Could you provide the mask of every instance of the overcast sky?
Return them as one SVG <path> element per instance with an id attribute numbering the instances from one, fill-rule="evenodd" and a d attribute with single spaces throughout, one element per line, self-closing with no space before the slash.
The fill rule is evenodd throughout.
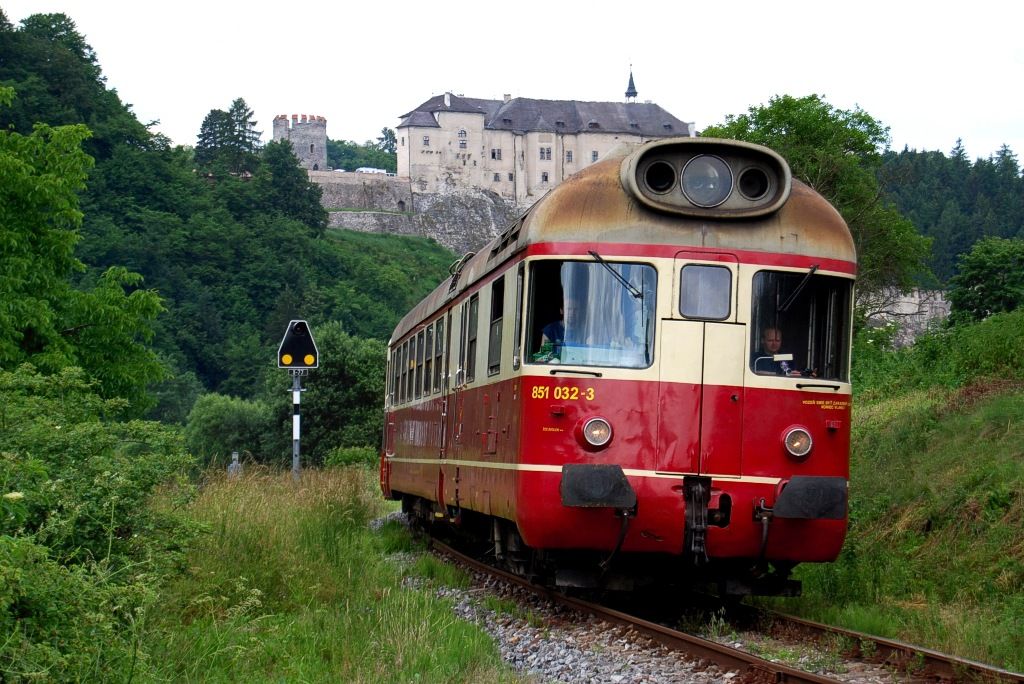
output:
<path id="1" fill-rule="evenodd" d="M 70 16 L 95 50 L 107 81 L 143 122 L 159 120 L 158 129 L 179 144 L 193 144 L 204 117 L 213 108 L 227 109 L 235 97 L 245 98 L 267 140 L 275 114 L 317 114 L 328 118 L 328 137 L 363 142 L 398 124 L 399 117 L 431 96 L 449 91 L 471 97 L 499 99 L 505 94 L 530 98 L 623 101 L 631 63 L 640 100 L 651 100 L 700 130 L 780 94 L 801 96 L 817 92 L 836 108 L 860 107 L 889 127 L 894 147 L 949 151 L 960 136 L 970 157 L 988 157 L 1006 142 L 1024 160 L 1024 42 L 1020 41 L 1024 2 L 980 0 L 964 3 L 861 0 L 856 3 L 763 1 L 582 3 L 563 0 L 498 2 L 450 0 L 410 2 L 215 0 L 0 0 L 0 6 L 14 24 L 34 12 L 62 12 Z"/>

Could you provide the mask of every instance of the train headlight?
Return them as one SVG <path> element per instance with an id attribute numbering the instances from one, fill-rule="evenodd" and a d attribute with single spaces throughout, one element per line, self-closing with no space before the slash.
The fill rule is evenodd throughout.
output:
<path id="1" fill-rule="evenodd" d="M 733 178 L 729 165 L 722 159 L 716 156 L 704 154 L 692 158 L 688 161 L 681 174 L 681 189 L 686 198 L 693 204 L 699 207 L 708 208 L 720 205 L 730 196 L 733 186 Z"/>
<path id="2" fill-rule="evenodd" d="M 808 431 L 803 428 L 796 427 L 791 429 L 785 434 L 784 441 L 785 447 L 789 454 L 798 459 L 802 459 L 808 456 L 813 446 L 813 441 Z"/>
<path id="3" fill-rule="evenodd" d="M 610 424 L 607 420 L 597 417 L 589 419 L 585 422 L 582 428 L 582 436 L 586 443 L 592 447 L 599 448 L 606 446 L 610 441 L 612 437 L 612 429 Z"/>

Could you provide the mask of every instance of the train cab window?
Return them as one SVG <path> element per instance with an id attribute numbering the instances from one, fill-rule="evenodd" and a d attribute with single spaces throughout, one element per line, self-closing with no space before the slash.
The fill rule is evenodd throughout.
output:
<path id="1" fill-rule="evenodd" d="M 692 264 L 688 264 L 681 269 L 679 306 L 681 315 L 688 318 L 712 320 L 723 320 L 729 317 L 731 309 L 732 273 L 727 267 Z"/>
<path id="2" fill-rule="evenodd" d="M 752 292 L 751 369 L 759 375 L 781 375 L 797 377 L 813 377 L 830 380 L 847 381 L 849 376 L 849 361 L 848 354 L 851 332 L 852 281 L 839 277 L 816 275 L 814 267 L 806 272 L 761 271 L 754 275 Z"/>
<path id="3" fill-rule="evenodd" d="M 653 360 L 657 276 L 654 267 L 643 264 L 602 261 L 538 261 L 531 265 L 528 309 L 527 362 L 534 363 L 631 368 L 647 368 Z"/>
<path id="4" fill-rule="evenodd" d="M 502 340 L 502 331 L 504 300 L 504 275 L 493 282 L 491 289 L 491 313 L 489 325 L 488 352 L 488 375 L 497 374 L 500 370 L 500 364 Z"/>

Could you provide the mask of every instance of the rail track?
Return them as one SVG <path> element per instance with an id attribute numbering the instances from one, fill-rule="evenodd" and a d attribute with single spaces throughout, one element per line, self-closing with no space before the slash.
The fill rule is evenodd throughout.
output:
<path id="1" fill-rule="evenodd" d="M 898 682 L 983 682 L 1024 684 L 1024 675 L 905 643 L 826 625 L 786 615 L 745 606 L 731 606 L 730 617 L 739 621 L 772 625 L 773 631 L 802 641 L 843 643 L 845 659 L 879 665 Z M 723 670 L 739 673 L 734 682 L 836 682 L 842 678 L 805 671 L 763 658 L 740 649 L 674 629 L 642 616 L 635 610 L 624 610 L 566 595 L 531 583 L 525 579 L 470 556 L 433 537 L 430 542 L 435 550 L 474 570 L 503 581 L 545 598 L 556 604 L 593 616 L 612 624 L 624 626 L 673 650 L 713 663 Z"/>

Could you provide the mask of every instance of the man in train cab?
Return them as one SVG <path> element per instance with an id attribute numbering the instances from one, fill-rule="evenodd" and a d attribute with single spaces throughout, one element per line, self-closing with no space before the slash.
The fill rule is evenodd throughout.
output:
<path id="1" fill-rule="evenodd" d="M 782 344 L 782 333 L 780 329 L 775 327 L 766 327 L 762 332 L 760 347 L 752 356 L 752 367 L 757 374 L 767 374 L 799 376 L 803 374 L 794 367 L 792 360 L 775 360 L 775 355 L 785 355 L 781 352 Z"/>
<path id="2" fill-rule="evenodd" d="M 560 352 L 564 341 L 565 332 L 564 317 L 564 305 L 559 305 L 559 318 L 549 323 L 542 328 L 541 345 L 543 349 L 545 344 L 551 344 L 552 352 L 556 357 Z"/>

